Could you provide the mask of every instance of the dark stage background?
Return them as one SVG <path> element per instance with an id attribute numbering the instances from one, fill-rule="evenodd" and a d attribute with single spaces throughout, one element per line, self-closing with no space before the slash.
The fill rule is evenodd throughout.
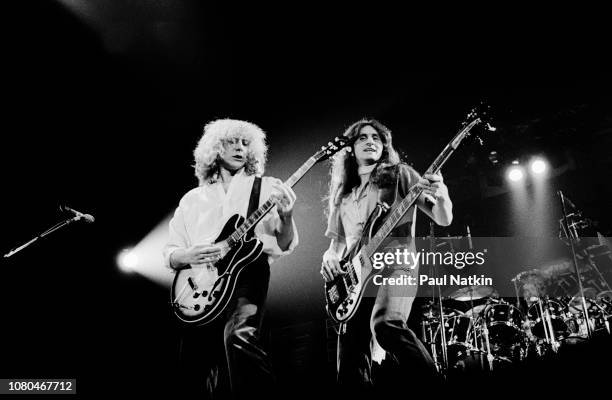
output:
<path id="1" fill-rule="evenodd" d="M 205 6 L 199 2 L 144 2 L 116 0 L 97 3 L 90 1 L 32 1 L 10 6 L 4 4 L 2 173 L 4 222 L 1 246 L 4 253 L 60 220 L 60 203 L 96 215 L 95 224 L 74 224 L 2 263 L 0 377 L 77 377 L 79 392 L 172 392 L 177 330 L 168 308 L 168 290 L 139 275 L 119 272 L 114 258 L 122 248 L 136 244 L 173 210 L 182 194 L 197 184 L 192 167 L 192 152 L 206 122 L 224 116 L 257 122 L 268 134 L 270 149 L 267 174 L 286 179 L 304 160 L 353 121 L 365 116 L 376 117 L 392 129 L 396 145 L 421 173 L 458 128 L 467 111 L 484 98 L 491 106 L 497 129 L 482 146 L 472 143 L 462 148 L 443 171 L 455 204 L 455 222 L 438 234 L 461 235 L 468 223 L 474 236 L 556 235 L 560 212 L 554 192 L 561 189 L 610 236 L 612 109 L 608 32 L 596 12 L 585 14 L 570 9 L 564 14 L 504 10 L 476 16 L 468 10 L 440 14 L 440 10 L 349 8 L 341 10 L 310 6 L 249 8 Z M 327 186 L 327 164 L 316 166 L 295 188 L 298 198 L 295 215 L 302 242 L 296 252 L 274 264 L 265 329 L 281 383 L 316 391 L 333 380 L 333 342 L 325 318 L 319 259 L 326 246 L 323 196 Z M 502 165 L 529 154 L 545 154 L 560 175 L 549 178 L 543 207 L 512 212 L 512 192 L 505 187 Z M 500 163 L 494 166 L 487 157 L 492 149 L 499 153 Z M 518 264 L 504 274 L 510 278 L 524 268 Z M 428 227 L 421 214 L 418 231 L 426 235 Z"/>

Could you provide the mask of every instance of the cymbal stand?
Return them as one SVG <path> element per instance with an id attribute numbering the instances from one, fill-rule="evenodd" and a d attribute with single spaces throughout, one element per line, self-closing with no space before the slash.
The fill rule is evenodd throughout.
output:
<path id="1" fill-rule="evenodd" d="M 438 350 L 436 347 L 435 338 L 435 333 L 434 328 L 432 322 L 434 319 L 432 308 L 434 303 L 431 302 L 429 312 L 423 319 L 421 323 L 423 341 L 429 345 L 430 347 L 432 358 L 433 358 L 436 370 L 440 372 L 442 371 L 442 366 L 439 361 Z"/>
<path id="2" fill-rule="evenodd" d="M 481 323 L 480 330 L 482 341 L 479 345 L 475 334 L 475 341 L 477 348 L 486 353 L 487 360 L 489 368 L 489 371 L 493 371 L 493 363 L 494 357 L 491 352 L 489 337 L 489 334 L 486 321 L 486 314 L 485 314 Z M 470 305 L 472 312 L 472 316 L 470 317 L 472 320 L 476 330 L 475 323 L 474 311 L 473 296 L 473 289 L 469 290 L 470 296 Z M 481 361 L 481 367 L 485 367 L 484 366 Z"/>
<path id="3" fill-rule="evenodd" d="M 446 326 L 446 322 L 443 309 L 441 287 L 438 285 L 437 280 L 438 275 L 434 264 L 430 266 L 434 276 L 435 286 L 432 290 L 432 299 L 435 305 L 435 291 L 437 288 L 437 293 L 439 312 L 439 326 L 441 341 L 442 363 L 441 367 L 439 370 L 446 379 L 448 368 L 448 354 L 446 332 L 445 330 Z M 430 221 L 430 251 L 435 251 L 435 227 L 434 223 Z"/>
<path id="4" fill-rule="evenodd" d="M 511 279 L 511 280 L 513 283 L 515 291 L 516 301 L 516 305 L 519 310 L 523 311 L 521 305 L 519 292 L 517 282 L 517 277 L 521 275 L 520 274 L 516 277 Z"/>
<path id="5" fill-rule="evenodd" d="M 557 340 L 554 329 L 552 323 L 552 318 L 550 314 L 550 300 L 547 296 L 546 298 L 545 319 L 548 328 L 550 339 L 551 337 L 551 345 L 553 349 L 553 351 L 557 352 L 560 346 L 560 344 Z"/>
<path id="6" fill-rule="evenodd" d="M 586 322 L 587 332 L 587 338 L 592 338 L 592 332 L 591 327 L 589 323 L 590 319 L 583 288 L 582 281 L 578 267 L 578 264 L 575 246 L 575 241 L 579 239 L 573 235 L 569 235 L 568 240 L 570 244 L 577 281 L 578 282 L 579 292 L 581 299 L 583 315 Z M 569 224 L 567 216 L 568 216 L 566 208 L 566 198 L 560 190 L 556 193 L 558 193 L 562 209 L 563 218 L 563 222 L 566 232 L 570 232 Z"/>

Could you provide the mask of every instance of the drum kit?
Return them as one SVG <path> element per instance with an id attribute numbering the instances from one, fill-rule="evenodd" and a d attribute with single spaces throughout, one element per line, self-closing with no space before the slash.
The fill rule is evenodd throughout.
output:
<path id="1" fill-rule="evenodd" d="M 559 237 L 570 247 L 573 260 L 557 260 L 545 267 L 522 271 L 511 279 L 515 289 L 515 297 L 503 298 L 490 286 L 468 286 L 457 289 L 443 297 L 439 286 L 429 302 L 422 306 L 421 331 L 422 340 L 429 348 L 438 370 L 445 374 L 474 368 L 489 371 L 526 360 L 543 357 L 557 353 L 564 347 L 583 342 L 595 336 L 610 335 L 612 327 L 612 289 L 597 265 L 604 257 L 607 263 L 612 259 L 610 247 L 597 241 L 592 222 L 584 217 L 562 193 L 558 192 L 561 202 L 564 217 L 559 221 L 560 227 Z M 573 213 L 568 213 L 567 206 L 573 207 Z M 431 238 L 432 242 L 434 237 L 432 228 Z"/>
<path id="2" fill-rule="evenodd" d="M 440 302 L 431 301 L 424 305 L 421 324 L 423 341 L 429 348 L 439 371 L 465 370 L 471 366 L 488 371 L 534 357 L 540 357 L 558 352 L 561 347 L 584 341 L 589 338 L 589 328 L 593 335 L 610 335 L 612 320 L 612 292 L 608 291 L 599 293 L 594 298 L 582 298 L 578 296 L 556 298 L 545 296 L 516 299 L 516 303 L 498 297 L 494 289 L 488 286 L 468 286 L 454 291 Z M 589 318 L 585 318 L 582 308 L 583 300 L 587 305 Z M 519 274 L 514 279 L 523 278 L 531 274 Z M 443 313 L 439 313 L 441 302 Z"/>
<path id="3" fill-rule="evenodd" d="M 433 301 L 423 305 L 422 338 L 430 350 L 439 371 L 463 370 L 473 365 L 486 370 L 491 370 L 500 363 L 511 362 L 524 356 L 523 314 L 514 306 L 498 298 L 493 288 L 486 286 L 469 286 L 456 290 L 440 302 Z M 440 313 L 440 303 L 444 312 Z"/>
<path id="4" fill-rule="evenodd" d="M 516 303 L 498 297 L 494 289 L 488 286 L 468 286 L 456 290 L 440 301 L 431 301 L 424 305 L 421 324 L 423 341 L 429 348 L 439 371 L 450 372 L 475 368 L 489 371 L 535 357 L 541 357 L 558 352 L 562 346 L 568 346 L 588 339 L 589 328 L 594 335 L 610 334 L 612 319 L 612 292 L 602 292 L 593 298 L 581 298 L 577 296 L 560 298 L 546 296 L 516 299 Z M 583 300 L 588 306 L 588 319 L 584 317 L 582 310 Z M 513 278 L 519 280 L 533 275 L 522 273 Z"/>
<path id="5" fill-rule="evenodd" d="M 488 371 L 525 360 L 542 357 L 556 353 L 565 346 L 570 346 L 599 335 L 611 335 L 612 321 L 612 289 L 597 265 L 604 258 L 608 263 L 612 258 L 610 247 L 600 242 L 592 221 L 586 218 L 563 193 L 558 191 L 564 217 L 559 220 L 559 237 L 571 250 L 572 260 L 555 261 L 546 268 L 532 269 L 521 272 L 511 279 L 515 289 L 515 297 L 501 298 L 491 286 L 468 286 L 460 288 L 443 297 L 440 289 L 422 309 L 421 328 L 422 340 L 429 348 L 439 371 L 445 374 L 474 367 Z M 432 227 L 431 240 L 433 244 L 434 236 Z"/>

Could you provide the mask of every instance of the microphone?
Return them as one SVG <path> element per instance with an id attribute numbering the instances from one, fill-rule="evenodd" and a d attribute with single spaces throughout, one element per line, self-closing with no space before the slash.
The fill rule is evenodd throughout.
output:
<path id="1" fill-rule="evenodd" d="M 78 218 L 82 218 L 89 223 L 94 223 L 95 219 L 92 215 L 88 214 L 85 214 L 66 206 L 63 205 L 59 207 L 61 212 L 69 212 L 73 214 Z"/>
<path id="2" fill-rule="evenodd" d="M 468 240 L 469 250 L 473 250 L 473 246 L 471 234 L 470 230 L 469 225 L 466 225 L 467 236 Z"/>

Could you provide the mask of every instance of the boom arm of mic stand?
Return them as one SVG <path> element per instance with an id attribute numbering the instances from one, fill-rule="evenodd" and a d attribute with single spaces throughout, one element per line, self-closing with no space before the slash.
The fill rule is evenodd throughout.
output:
<path id="1" fill-rule="evenodd" d="M 76 216 L 71 218 L 70 218 L 60 222 L 54 225 L 50 228 L 38 235 L 33 238 L 27 242 L 13 249 L 7 253 L 2 257 L 8 258 L 28 247 L 35 242 L 42 238 L 63 227 L 82 218 L 82 216 Z"/>

